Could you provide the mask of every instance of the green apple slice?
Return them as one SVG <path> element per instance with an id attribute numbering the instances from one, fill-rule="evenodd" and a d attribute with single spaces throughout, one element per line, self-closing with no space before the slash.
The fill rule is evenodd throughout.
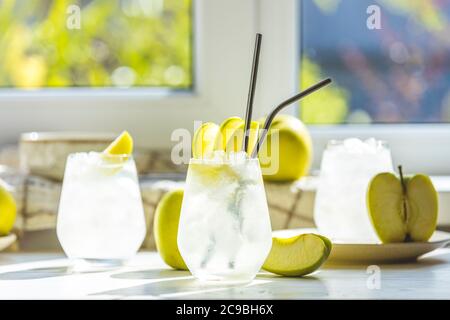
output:
<path id="1" fill-rule="evenodd" d="M 316 235 L 321 238 L 324 242 L 328 251 L 327 253 L 327 257 L 326 257 L 327 259 L 330 254 L 332 249 L 332 244 L 331 240 L 324 236 L 323 235 L 315 234 Z"/>
<path id="2" fill-rule="evenodd" d="M 263 266 L 264 270 L 277 274 L 285 276 L 303 276 L 311 273 L 318 269 L 327 259 L 331 251 L 331 241 L 324 237 L 314 234 L 301 234 L 296 236 L 288 238 L 281 238 L 273 237 L 271 250 Z"/>
<path id="3" fill-rule="evenodd" d="M 436 228 L 438 211 L 438 198 L 437 193 L 429 177 L 422 174 L 418 174 L 405 178 L 399 166 L 400 178 L 392 173 L 381 173 L 375 176 L 369 184 L 367 192 L 367 207 L 372 224 L 380 240 L 384 243 L 388 243 L 410 241 L 427 241 L 431 236 Z"/>
<path id="4" fill-rule="evenodd" d="M 223 121 L 218 130 L 219 131 L 216 137 L 214 148 L 214 150 L 219 150 L 224 151 L 228 153 L 233 152 L 237 152 L 241 150 L 244 138 L 245 125 L 245 121 L 238 117 L 231 117 Z M 260 123 L 256 121 L 251 121 L 249 131 L 249 137 L 247 149 L 248 153 L 252 152 L 257 142 L 259 135 L 259 129 Z"/>
<path id="5" fill-rule="evenodd" d="M 214 148 L 215 140 L 217 135 L 219 131 L 219 127 L 216 123 L 208 122 L 202 124 L 196 131 L 193 138 L 192 143 L 192 153 L 194 158 L 202 159 L 206 156 L 210 155 Z"/>

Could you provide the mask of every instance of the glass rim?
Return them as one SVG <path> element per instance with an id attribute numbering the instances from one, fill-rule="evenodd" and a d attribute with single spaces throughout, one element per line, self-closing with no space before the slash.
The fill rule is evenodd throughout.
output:
<path id="1" fill-rule="evenodd" d="M 97 156 L 102 159 L 106 159 L 123 160 L 123 162 L 134 159 L 132 154 L 110 154 L 102 152 L 94 151 L 90 151 L 82 152 L 84 151 L 80 152 L 74 152 L 69 154 L 68 157 L 72 157 L 78 154 L 84 154 L 88 155 L 88 156 L 92 154 Z"/>
<path id="2" fill-rule="evenodd" d="M 224 159 L 219 160 L 212 158 L 197 158 L 191 157 L 189 161 L 189 164 L 193 163 L 196 164 L 214 165 L 229 164 L 238 164 L 242 161 L 241 160 L 235 161 L 236 160 Z M 253 158 L 249 157 L 246 157 L 243 162 L 246 163 L 252 162 L 256 162 L 260 163 L 258 157 Z"/>
<path id="3" fill-rule="evenodd" d="M 328 140 L 326 147 L 332 147 L 339 146 L 343 145 L 346 139 L 346 138 L 342 139 L 334 139 Z M 378 139 L 374 138 L 377 144 L 377 146 L 388 147 L 389 147 L 389 143 L 385 140 L 381 139 Z M 371 138 L 366 139 L 362 139 L 356 138 L 364 142 Z"/>

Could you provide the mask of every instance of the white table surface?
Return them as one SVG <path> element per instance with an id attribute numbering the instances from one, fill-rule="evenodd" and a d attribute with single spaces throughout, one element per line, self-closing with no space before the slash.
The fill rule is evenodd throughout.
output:
<path id="1" fill-rule="evenodd" d="M 52 253 L 0 253 L 0 299 L 450 299 L 450 249 L 440 249 L 424 256 L 416 263 L 390 265 L 380 265 L 380 282 L 381 288 L 377 289 L 370 285 L 373 275 L 367 271 L 367 265 L 326 266 L 308 277 L 302 278 L 287 278 L 261 272 L 253 282 L 247 285 L 231 286 L 203 285 L 194 280 L 188 272 L 172 270 L 166 266 L 155 252 L 140 253 L 125 266 L 111 271 L 87 273 L 69 273 L 70 262 L 62 254 Z"/>

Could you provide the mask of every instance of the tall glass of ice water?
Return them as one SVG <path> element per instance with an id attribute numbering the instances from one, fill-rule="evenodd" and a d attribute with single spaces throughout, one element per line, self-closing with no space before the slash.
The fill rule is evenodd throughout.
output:
<path id="1" fill-rule="evenodd" d="M 271 226 L 260 166 L 258 159 L 250 159 L 243 153 L 238 153 L 235 157 L 217 156 L 212 159 L 191 159 L 189 164 L 178 232 L 178 244 L 181 255 L 192 274 L 198 279 L 208 281 L 218 281 L 232 283 L 248 282 L 252 280 L 260 269 L 266 258 L 271 248 Z"/>
<path id="2" fill-rule="evenodd" d="M 138 250 L 144 238 L 146 230 L 144 214 L 135 164 L 131 156 L 123 156 L 107 155 L 103 153 L 89 152 L 91 153 L 76 153 L 69 155 L 66 165 L 57 221 L 57 235 L 63 249 L 69 258 L 88 262 L 92 265 L 116 265 L 133 256 Z"/>
<path id="3" fill-rule="evenodd" d="M 335 241 L 340 241 L 358 243 L 375 243 L 379 241 L 369 219 L 366 203 L 366 193 L 368 185 L 372 177 L 381 172 L 393 172 L 393 167 L 390 150 L 385 142 L 372 139 L 364 141 L 354 138 L 341 141 L 330 141 L 323 154 L 319 182 L 316 195 L 314 214 L 315 222 L 320 232 L 330 237 Z"/>

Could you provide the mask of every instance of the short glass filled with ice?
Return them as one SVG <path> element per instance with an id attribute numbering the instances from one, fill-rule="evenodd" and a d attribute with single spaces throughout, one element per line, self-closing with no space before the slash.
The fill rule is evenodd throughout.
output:
<path id="1" fill-rule="evenodd" d="M 356 138 L 350 138 L 342 141 L 333 140 L 329 142 L 323 154 L 320 172 L 320 177 L 315 200 L 314 219 L 319 231 L 335 241 L 339 241 L 355 243 L 378 243 L 379 239 L 372 226 L 366 206 L 366 193 L 370 180 L 377 174 L 381 172 L 393 172 L 393 167 L 390 150 L 386 142 L 372 138 L 364 141 Z"/>
<path id="2" fill-rule="evenodd" d="M 105 153 L 91 152 L 87 153 L 76 153 L 69 155 L 66 166 L 59 208 L 57 224 L 57 235 L 63 249 L 69 258 L 101 265 L 110 265 L 121 264 L 136 253 L 143 241 L 146 231 L 144 214 L 135 163 L 131 155 L 112 155 Z"/>
<path id="3" fill-rule="evenodd" d="M 249 282 L 254 278 L 264 262 L 271 248 L 271 227 L 268 209 L 259 160 L 255 158 L 248 158 L 245 152 L 226 154 L 217 150 L 212 158 L 204 159 L 191 159 L 189 164 L 178 232 L 178 246 L 181 254 L 186 264 L 193 275 L 200 280 L 228 282 Z"/>

